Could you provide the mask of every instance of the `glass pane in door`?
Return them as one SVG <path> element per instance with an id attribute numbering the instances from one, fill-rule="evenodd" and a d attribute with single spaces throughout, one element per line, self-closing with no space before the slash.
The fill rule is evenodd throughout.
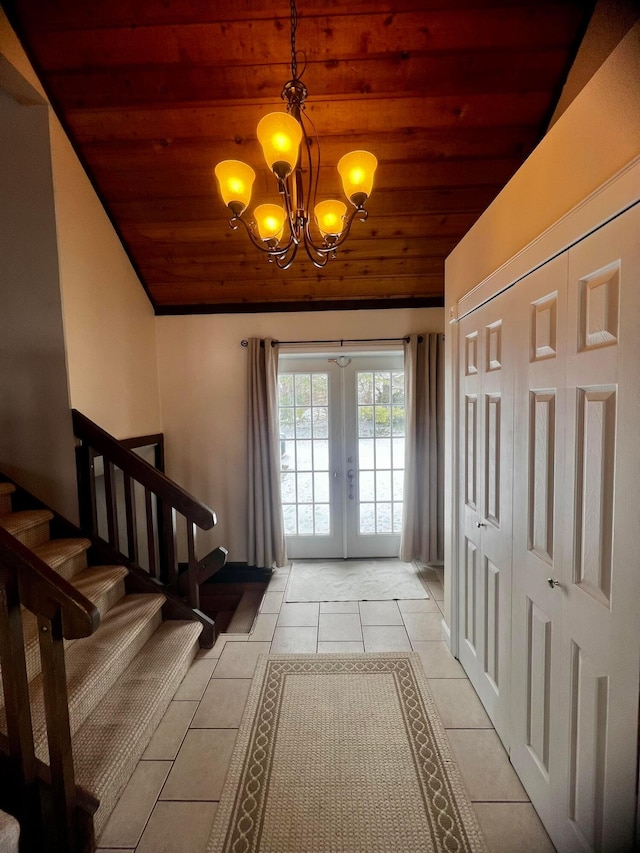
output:
<path id="1" fill-rule="evenodd" d="M 331 532 L 331 520 L 329 465 L 329 397 L 328 374 L 311 372 L 279 373 L 280 461 L 282 500 L 286 536 L 329 536 Z"/>
<path id="2" fill-rule="evenodd" d="M 404 373 L 400 370 L 372 370 L 356 372 L 356 380 L 358 479 L 358 532 L 362 535 L 399 534 L 401 527 L 404 473 L 404 442 L 405 428 Z"/>

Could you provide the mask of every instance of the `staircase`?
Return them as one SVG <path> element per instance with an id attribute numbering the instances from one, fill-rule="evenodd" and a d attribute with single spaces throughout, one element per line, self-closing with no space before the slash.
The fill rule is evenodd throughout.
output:
<path id="1" fill-rule="evenodd" d="M 129 581 L 131 569 L 115 560 L 113 565 L 90 565 L 87 556 L 93 541 L 82 536 L 51 538 L 51 525 L 55 515 L 47 509 L 14 509 L 15 485 L 0 481 L 0 526 L 91 603 L 99 613 L 99 627 L 88 637 L 64 640 L 63 671 L 66 667 L 69 727 L 76 783 L 87 795 L 78 800 L 95 813 L 86 823 L 90 830 L 76 848 L 90 851 L 196 653 L 203 624 L 195 618 L 163 620 L 163 612 L 173 612 L 159 583 L 155 592 L 135 592 L 141 585 Z M 30 609 L 21 608 L 22 627 L 35 756 L 41 763 L 49 762 L 46 715 L 46 673 L 41 670 L 41 632 L 48 629 Z M 6 701 L 1 696 L 0 745 L 8 753 Z"/>

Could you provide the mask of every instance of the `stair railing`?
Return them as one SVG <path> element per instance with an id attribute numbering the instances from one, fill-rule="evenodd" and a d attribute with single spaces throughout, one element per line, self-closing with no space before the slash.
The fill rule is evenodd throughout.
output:
<path id="1" fill-rule="evenodd" d="M 196 552 L 196 529 L 209 530 L 216 525 L 216 515 L 212 510 L 130 449 L 131 441 L 119 441 L 77 410 L 72 410 L 74 433 L 80 444 L 76 450 L 81 526 L 99 537 L 95 460 L 98 456 L 103 458 L 108 541 L 112 548 L 121 552 L 118 515 L 117 472 L 122 472 L 126 529 L 126 554 L 131 561 L 138 563 L 138 529 L 135 490 L 136 482 L 144 489 L 144 510 L 149 574 L 162 581 L 175 595 L 183 592 L 180 582 L 176 535 L 177 514 L 184 516 L 186 527 L 187 582 L 186 594 L 189 606 L 199 611 L 200 603 L 199 586 L 225 565 L 227 550 L 219 546 L 199 561 Z"/>
<path id="2" fill-rule="evenodd" d="M 26 849 L 42 849 L 74 852 L 81 848 L 78 821 L 77 796 L 71 742 L 64 650 L 64 640 L 90 636 L 98 628 L 100 617 L 97 608 L 70 584 L 4 529 L 0 528 L 0 660 L 6 722 L 6 747 L 10 768 L 4 793 L 13 797 L 12 806 L 20 821 Z M 22 617 L 22 606 L 36 615 L 38 622 L 42 680 L 50 769 L 50 795 L 41 786 L 42 766 L 35 752 L 30 706 Z"/>

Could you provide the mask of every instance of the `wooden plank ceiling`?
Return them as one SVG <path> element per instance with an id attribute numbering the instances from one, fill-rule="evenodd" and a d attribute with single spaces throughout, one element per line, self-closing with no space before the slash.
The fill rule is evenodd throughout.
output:
<path id="1" fill-rule="evenodd" d="M 158 313 L 442 305 L 444 258 L 503 187 L 543 135 L 588 19 L 589 3 L 572 0 L 298 0 L 297 47 L 306 53 L 307 111 L 318 131 L 322 159 L 319 198 L 342 195 L 335 165 L 341 154 L 360 147 L 373 151 L 380 161 L 366 223 L 356 222 L 339 256 L 320 271 L 301 252 L 289 271 L 278 270 L 253 248 L 243 230 L 230 231 L 226 209 L 218 195 L 212 167 L 227 157 L 251 163 L 258 174 L 251 204 L 278 199 L 256 139 L 255 128 L 262 114 L 283 108 L 279 92 L 290 75 L 289 1 L 280 0 L 6 0 L 5 7 L 130 256 Z"/>

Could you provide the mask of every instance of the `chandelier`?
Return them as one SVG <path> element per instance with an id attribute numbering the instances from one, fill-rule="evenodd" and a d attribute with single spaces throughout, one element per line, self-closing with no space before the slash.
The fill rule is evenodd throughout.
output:
<path id="1" fill-rule="evenodd" d="M 267 165 L 275 177 L 281 200 L 280 204 L 262 203 L 255 208 L 252 220 L 243 216 L 250 202 L 252 187 L 256 175 L 252 167 L 238 160 L 226 160 L 216 164 L 215 173 L 223 200 L 233 215 L 229 224 L 234 231 L 242 224 L 253 244 L 281 269 L 289 269 L 301 243 L 315 266 L 322 268 L 347 238 L 354 218 L 365 221 L 368 213 L 364 206 L 371 192 L 377 160 L 370 152 L 358 150 L 345 154 L 337 164 L 345 196 L 353 206 L 348 213 L 344 201 L 333 199 L 316 202 L 318 178 L 320 169 L 320 151 L 313 123 L 305 113 L 306 88 L 298 74 L 296 43 L 297 14 L 295 0 L 291 0 L 291 78 L 284 86 L 280 97 L 287 102 L 286 112 L 267 113 L 258 123 L 257 134 Z M 312 141 L 304 124 L 310 125 L 316 138 L 314 158 Z M 311 223 L 311 208 L 317 233 L 314 238 Z M 301 146 L 305 162 L 303 169 L 300 153 Z"/>

